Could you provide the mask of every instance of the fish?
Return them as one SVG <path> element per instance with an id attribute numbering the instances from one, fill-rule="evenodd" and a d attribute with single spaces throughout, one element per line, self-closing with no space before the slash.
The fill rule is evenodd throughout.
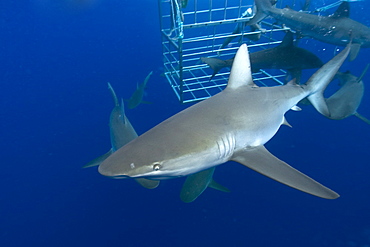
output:
<path id="1" fill-rule="evenodd" d="M 248 25 L 255 25 L 268 16 L 271 16 L 281 23 L 301 34 L 301 35 L 313 38 L 322 42 L 339 46 L 345 46 L 351 42 L 352 46 L 351 48 L 350 61 L 353 61 L 357 56 L 360 48 L 366 48 L 370 47 L 370 28 L 360 23 L 349 18 L 350 10 L 349 3 L 345 1 L 342 2 L 337 9 L 334 14 L 327 16 L 317 15 L 300 12 L 287 8 L 281 9 L 274 7 L 270 0 L 255 0 L 257 10 L 255 16 L 245 24 Z"/>
<path id="2" fill-rule="evenodd" d="M 326 102 L 330 112 L 330 116 L 325 116 L 331 119 L 338 120 L 344 119 L 348 117 L 353 115 L 357 117 L 366 123 L 370 125 L 370 120 L 358 113 L 357 110 L 361 103 L 364 92 L 364 84 L 362 79 L 366 72 L 370 64 L 368 64 L 360 77 L 356 77 L 349 72 L 341 73 L 343 72 L 338 72 L 336 76 L 339 79 L 341 87 L 332 95 L 326 99 Z"/>
<path id="3" fill-rule="evenodd" d="M 146 77 L 143 83 L 139 85 L 140 84 L 137 84 L 137 88 L 130 98 L 126 101 L 128 101 L 127 107 L 130 109 L 133 109 L 137 107 L 138 105 L 142 103 L 147 104 L 151 104 L 151 102 L 143 101 L 144 91 L 146 87 L 147 83 L 151 76 L 153 72 L 152 70 Z"/>
<path id="4" fill-rule="evenodd" d="M 129 120 L 125 114 L 123 100 L 120 105 L 118 99 L 114 90 L 110 83 L 108 83 L 108 88 L 112 95 L 114 102 L 115 106 L 111 112 L 109 122 L 110 132 L 111 148 L 108 152 L 101 156 L 91 161 L 82 168 L 97 166 L 101 164 L 101 163 L 120 148 L 128 143 L 134 139 L 138 137 L 136 132 Z M 150 180 L 143 178 L 135 179 L 138 183 L 144 187 L 149 189 L 153 189 L 158 186 L 160 181 L 156 180 Z"/>
<path id="5" fill-rule="evenodd" d="M 282 41 L 278 46 L 264 50 L 251 53 L 250 58 L 252 68 L 252 72 L 256 72 L 261 69 L 282 69 L 286 70 L 295 78 L 299 81 L 301 73 L 301 70 L 319 68 L 324 64 L 316 55 L 305 49 L 294 46 L 293 32 L 287 32 Z M 232 66 L 234 58 L 223 60 L 216 58 L 201 57 L 201 61 L 209 65 L 214 71 L 210 79 L 211 79 L 223 68 Z"/>
<path id="6" fill-rule="evenodd" d="M 137 178 L 141 177 L 160 180 L 190 175 L 222 164 L 228 161 L 235 161 L 253 170 L 279 182 L 301 191 L 326 199 L 334 199 L 340 197 L 337 193 L 295 169 L 269 152 L 264 146 L 277 132 L 282 124 L 289 125 L 284 116 L 286 112 L 294 108 L 300 100 L 307 97 L 319 113 L 330 115 L 324 98 L 323 92 L 349 54 L 350 45 L 315 72 L 305 84 L 295 84 L 293 80 L 285 85 L 270 87 L 258 87 L 253 81 L 247 44 L 242 44 L 237 51 L 226 88 L 218 94 L 191 106 L 165 120 L 118 150 L 101 163 L 98 169 L 100 175 L 117 178 Z"/>
<path id="7" fill-rule="evenodd" d="M 180 195 L 180 197 L 183 202 L 188 203 L 192 202 L 200 196 L 205 190 L 208 187 L 224 192 L 229 192 L 231 191 L 227 188 L 219 184 L 215 181 L 213 180 L 213 176 L 215 169 L 215 167 L 211 167 L 213 168 L 210 168 L 188 176 L 182 188 Z"/>
<path id="8" fill-rule="evenodd" d="M 249 25 L 250 31 L 242 35 L 239 39 L 239 43 L 241 43 L 242 38 L 246 37 L 247 38 L 253 41 L 257 41 L 261 38 L 261 33 L 265 31 L 261 28 L 259 24 Z M 245 27 L 245 22 L 239 22 L 235 27 L 231 36 L 226 38 L 223 43 L 220 47 L 219 49 L 222 49 L 228 46 L 231 41 L 237 36 L 233 36 L 241 33 Z M 251 17 L 253 12 L 252 8 L 248 8 L 241 16 L 240 18 Z M 220 50 L 218 53 L 219 57 L 220 55 Z"/>

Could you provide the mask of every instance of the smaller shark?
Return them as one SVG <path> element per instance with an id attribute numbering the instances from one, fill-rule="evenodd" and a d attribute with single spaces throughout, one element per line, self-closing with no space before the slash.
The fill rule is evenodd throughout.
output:
<path id="1" fill-rule="evenodd" d="M 128 100 L 127 99 L 128 103 L 127 105 L 129 109 L 132 109 L 138 106 L 140 103 L 151 104 L 151 102 L 143 101 L 144 90 L 145 90 L 147 83 L 151 76 L 153 72 L 152 70 L 146 77 L 143 83 L 139 85 L 138 83 L 137 88 L 136 90 Z"/>
<path id="2" fill-rule="evenodd" d="M 362 100 L 364 92 L 364 85 L 362 79 L 366 72 L 369 66 L 369 63 L 359 78 L 347 72 L 344 73 L 338 72 L 336 76 L 340 81 L 341 88 L 331 96 L 325 100 L 330 112 L 330 116 L 325 116 L 331 119 L 340 120 L 348 117 L 353 115 L 364 121 L 365 123 L 370 124 L 370 120 L 366 118 L 357 112 L 357 110 Z"/>
<path id="3" fill-rule="evenodd" d="M 349 3 L 344 1 L 338 8 L 335 13 L 329 16 L 320 16 L 296 11 L 289 8 L 279 9 L 272 5 L 276 2 L 273 0 L 255 0 L 257 11 L 253 18 L 245 24 L 248 25 L 255 25 L 268 16 L 271 16 L 281 23 L 294 30 L 304 36 L 307 36 L 326 43 L 341 46 L 345 46 L 351 42 L 352 44 L 350 57 L 350 61 L 355 59 L 361 46 L 365 48 L 370 47 L 370 28 L 360 23 L 349 18 L 349 11 L 350 13 Z"/>
<path id="4" fill-rule="evenodd" d="M 255 52 L 250 54 L 251 65 L 252 67 L 252 72 L 256 72 L 260 69 L 282 69 L 286 70 L 291 74 L 293 78 L 297 78 L 298 82 L 301 74 L 301 70 L 306 69 L 320 68 L 323 64 L 322 61 L 314 54 L 307 50 L 294 46 L 293 39 L 293 32 L 287 32 L 281 44 L 275 47 L 260 51 Z M 212 68 L 214 72 L 210 79 L 212 79 L 222 68 L 227 67 L 231 67 L 233 63 L 234 58 L 223 60 L 216 58 L 201 57 L 201 61 L 208 64 Z"/>
<path id="5" fill-rule="evenodd" d="M 227 188 L 219 184 L 213 180 L 213 175 L 215 170 L 215 166 L 211 168 L 194 174 L 188 176 L 182 188 L 180 195 L 181 200 L 186 203 L 188 203 L 192 202 L 200 196 L 204 191 L 207 187 L 208 187 L 225 192 L 229 192 L 231 191 Z"/>
<path id="6" fill-rule="evenodd" d="M 93 160 L 84 166 L 83 168 L 91 167 L 100 165 L 103 161 L 120 148 L 134 139 L 138 136 L 136 132 L 128 119 L 125 114 L 123 101 L 121 101 L 121 106 L 119 103 L 116 95 L 114 90 L 108 82 L 108 87 L 112 94 L 115 105 L 110 115 L 110 119 L 109 123 L 111 144 L 112 148 L 105 154 Z M 150 189 L 154 189 L 159 185 L 159 181 L 150 180 L 143 178 L 136 179 L 136 181 L 144 187 Z"/>

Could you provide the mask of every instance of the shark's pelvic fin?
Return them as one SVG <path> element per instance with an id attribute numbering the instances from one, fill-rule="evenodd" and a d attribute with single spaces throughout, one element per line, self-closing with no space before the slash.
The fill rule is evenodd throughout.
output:
<path id="1" fill-rule="evenodd" d="M 290 166 L 286 163 L 280 160 L 274 156 L 263 146 L 259 146 L 252 149 L 246 149 L 242 151 L 235 153 L 232 160 L 242 164 L 247 167 L 262 174 L 279 182 L 294 188 L 313 195 L 327 199 L 335 199 L 339 197 L 337 193 L 324 186 Z"/>

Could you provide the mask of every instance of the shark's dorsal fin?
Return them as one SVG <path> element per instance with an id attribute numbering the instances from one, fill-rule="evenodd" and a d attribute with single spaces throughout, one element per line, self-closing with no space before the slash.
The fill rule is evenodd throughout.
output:
<path id="1" fill-rule="evenodd" d="M 349 18 L 350 10 L 349 3 L 345 1 L 343 1 L 336 11 L 334 11 L 336 12 L 329 17 L 338 18 Z"/>
<path id="2" fill-rule="evenodd" d="M 250 60 L 247 46 L 248 45 L 245 44 L 241 45 L 236 54 L 232 67 L 228 82 L 227 89 L 236 89 L 242 86 L 256 86 L 253 81 L 252 76 Z"/>
<path id="3" fill-rule="evenodd" d="M 280 45 L 278 46 L 281 47 L 289 47 L 294 46 L 293 39 L 293 33 L 289 31 L 288 31 L 284 37 Z"/>

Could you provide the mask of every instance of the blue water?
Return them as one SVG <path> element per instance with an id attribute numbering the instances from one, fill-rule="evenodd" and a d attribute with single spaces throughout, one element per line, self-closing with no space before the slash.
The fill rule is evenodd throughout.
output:
<path id="1" fill-rule="evenodd" d="M 145 100 L 154 102 L 126 112 L 138 133 L 144 132 L 185 107 L 180 104 L 164 78 L 159 75 L 163 72 L 157 1 L 151 0 L 130 1 L 112 0 L 58 1 L 50 0 L 31 0 L 27 1 L 0 1 L 0 94 L 1 138 L 0 147 L 2 160 L 0 168 L 0 246 L 62 246 L 245 246 L 262 247 L 269 246 L 300 247 L 343 246 L 370 246 L 370 180 L 369 151 L 370 127 L 355 117 L 339 121 L 328 120 L 307 106 L 300 112 L 288 112 L 287 117 L 293 128 L 283 126 L 275 137 L 267 144 L 267 148 L 278 157 L 338 192 L 342 196 L 335 200 L 320 199 L 280 184 L 235 163 L 228 163 L 216 168 L 215 179 L 233 192 L 225 193 L 208 189 L 193 203 L 185 204 L 178 198 L 184 178 L 163 181 L 156 190 L 146 190 L 130 180 L 114 180 L 101 176 L 95 168 L 81 169 L 83 165 L 107 151 L 110 146 L 108 120 L 113 104 L 106 82 L 110 82 L 120 97 L 128 98 L 150 70 L 155 71 L 149 82 Z M 301 47 L 309 49 L 327 61 L 333 56 L 333 47 L 313 40 L 301 41 Z M 346 62 L 342 69 L 359 76 L 369 59 L 370 49 L 364 49 L 353 63 Z M 352 3 L 351 17 L 370 27 L 369 2 Z M 367 90 L 358 112 L 370 118 L 370 94 Z M 314 4 L 319 7 L 332 2 L 317 0 Z M 370 88 L 369 72 L 364 79 L 365 86 Z"/>

